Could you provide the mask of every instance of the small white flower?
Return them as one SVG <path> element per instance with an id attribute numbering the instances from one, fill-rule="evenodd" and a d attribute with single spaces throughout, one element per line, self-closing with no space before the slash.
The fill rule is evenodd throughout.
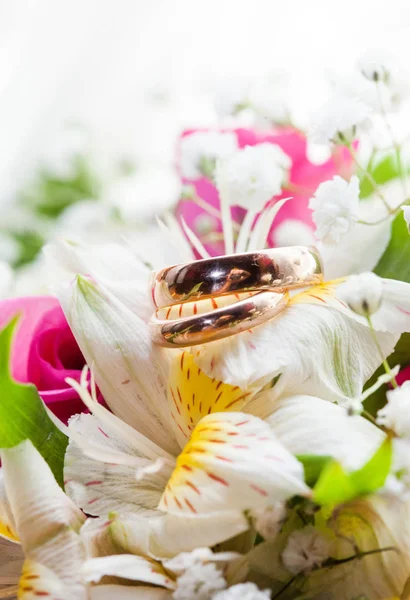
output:
<path id="1" fill-rule="evenodd" d="M 397 435 L 405 437 L 410 437 L 410 381 L 406 381 L 399 387 L 387 392 L 387 403 L 383 408 L 378 411 L 377 418 L 377 423 L 393 430 Z"/>
<path id="2" fill-rule="evenodd" d="M 404 205 L 402 207 L 404 218 L 406 222 L 410 233 L 410 206 Z"/>
<path id="3" fill-rule="evenodd" d="M 312 218 L 317 227 L 316 232 L 316 237 L 326 243 L 339 243 L 342 237 L 347 234 L 353 223 L 357 220 L 357 216 L 359 209 L 359 179 L 354 175 L 349 182 L 343 179 L 339 176 L 336 176 L 331 180 L 321 183 L 317 189 L 314 196 L 310 199 L 309 208 L 313 210 Z"/>
<path id="4" fill-rule="evenodd" d="M 318 143 L 326 143 L 330 142 L 346 144 L 351 143 L 355 137 L 359 126 L 365 123 L 369 116 L 371 110 L 365 103 L 358 99 L 342 93 L 337 93 L 324 104 L 319 112 L 314 115 L 311 124 L 311 136 L 312 140 Z"/>
<path id="5" fill-rule="evenodd" d="M 226 582 L 220 570 L 212 563 L 203 564 L 199 561 L 194 563 L 181 575 L 177 578 L 177 587 L 173 594 L 174 600 L 191 600 L 194 598 L 197 600 L 211 600 L 215 593 L 226 588 Z"/>
<path id="6" fill-rule="evenodd" d="M 373 314 L 380 308 L 383 292 L 382 280 L 378 276 L 370 272 L 357 275 L 351 275 L 340 287 L 339 294 L 339 298 L 345 302 L 356 314 L 366 317 Z"/>
<path id="7" fill-rule="evenodd" d="M 320 566 L 330 556 L 331 544 L 317 529 L 310 525 L 303 529 L 293 532 L 289 537 L 285 548 L 282 554 L 282 561 L 286 569 L 292 573 L 297 574 L 301 572 L 308 573 L 314 568 Z"/>
<path id="8" fill-rule="evenodd" d="M 243 148 L 230 157 L 217 163 L 215 176 L 217 187 L 223 201 L 231 205 L 237 205 L 249 210 L 260 211 L 271 198 L 280 194 L 291 165 L 291 159 L 278 145 L 265 143 L 254 146 Z"/>
<path id="9" fill-rule="evenodd" d="M 271 598 L 271 591 L 267 589 L 265 590 L 261 590 L 253 583 L 243 583 L 232 586 L 228 589 L 218 593 L 214 595 L 212 600 L 265 600 Z"/>
<path id="10" fill-rule="evenodd" d="M 255 511 L 252 513 L 255 519 L 255 527 L 258 533 L 265 539 L 274 539 L 278 533 L 285 518 L 286 513 L 284 503 L 279 503 L 279 502 L 274 505 L 266 508 Z"/>
<path id="11" fill-rule="evenodd" d="M 182 175 L 186 178 L 194 180 L 204 176 L 212 177 L 216 161 L 220 158 L 224 158 L 234 153 L 237 149 L 237 139 L 235 133 L 224 133 L 213 131 L 205 131 L 193 133 L 184 137 L 181 142 L 180 147 L 180 163 Z"/>
<path id="12" fill-rule="evenodd" d="M 360 57 L 357 62 L 358 67 L 362 74 L 370 81 L 379 82 L 379 81 L 388 82 L 392 67 L 392 58 L 382 51 L 370 50 Z"/>

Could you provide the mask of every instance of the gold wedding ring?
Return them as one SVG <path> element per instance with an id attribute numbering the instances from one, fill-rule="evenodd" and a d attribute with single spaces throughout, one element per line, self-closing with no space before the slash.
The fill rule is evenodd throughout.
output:
<path id="1" fill-rule="evenodd" d="M 287 292 L 292 289 L 317 284 L 323 280 L 321 257 L 314 247 L 294 246 L 209 258 L 169 267 L 154 273 L 152 283 L 152 296 L 156 311 L 150 322 L 153 341 L 161 345 L 171 347 L 186 347 L 213 341 L 233 335 L 260 325 L 278 314 L 286 307 L 288 300 Z"/>

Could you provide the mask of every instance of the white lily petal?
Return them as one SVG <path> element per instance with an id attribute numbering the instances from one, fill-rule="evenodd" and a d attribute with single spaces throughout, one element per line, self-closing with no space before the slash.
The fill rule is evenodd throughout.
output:
<path id="1" fill-rule="evenodd" d="M 12 512 L 9 500 L 8 499 L 6 493 L 4 478 L 4 472 L 0 467 L 0 536 L 11 541 L 18 542 L 18 538 L 15 521 Z"/>
<path id="2" fill-rule="evenodd" d="M 175 589 L 175 583 L 167 574 L 160 564 L 153 560 L 129 554 L 115 555 L 90 559 L 85 562 L 82 571 L 84 578 L 87 582 L 97 582 L 106 575 L 113 576 L 156 585 L 170 589 Z"/>
<path id="3" fill-rule="evenodd" d="M 166 589 L 162 588 L 141 586 L 134 587 L 115 585 L 100 585 L 92 588 L 91 591 L 91 600 L 168 600 L 172 600 L 172 593 Z"/>
<path id="4" fill-rule="evenodd" d="M 281 374 L 274 388 L 277 396 L 302 393 L 314 395 L 334 401 L 343 401 L 360 396 L 364 384 L 380 364 L 381 360 L 369 329 L 352 316 L 351 311 L 340 303 L 331 287 L 324 285 L 312 288 L 291 298 L 289 306 L 279 315 L 267 323 L 253 329 L 220 341 L 200 346 L 193 350 L 195 361 L 209 376 L 246 388 L 252 385 L 257 389 Z M 385 358 L 392 352 L 397 341 L 397 335 L 380 331 L 378 339 Z"/>
<path id="5" fill-rule="evenodd" d="M 185 514 L 181 515 L 165 514 L 158 511 L 157 515 L 147 518 L 136 515 L 113 516 L 110 522 L 106 524 L 110 531 L 110 536 L 117 546 L 131 553 L 144 554 L 159 559 L 170 558 L 182 552 L 190 552 L 198 546 L 214 546 L 242 533 L 249 528 L 249 523 L 241 511 L 228 510 L 204 515 Z"/>
<path id="6" fill-rule="evenodd" d="M 115 243 L 92 245 L 84 244 L 78 241 L 62 239 L 57 242 L 46 246 L 44 250 L 48 261 L 65 269 L 73 275 L 90 276 L 102 283 L 116 298 L 122 302 L 131 310 L 142 318 L 149 318 L 152 311 L 149 295 L 147 292 L 151 273 L 149 268 L 136 255 L 128 245 Z"/>
<path id="7" fill-rule="evenodd" d="M 71 420 L 69 426 L 70 435 L 74 434 L 67 449 L 65 461 L 65 487 L 68 494 L 88 514 L 107 516 L 112 511 L 130 512 L 145 511 L 153 511 L 157 506 L 163 490 L 172 471 L 172 464 L 161 462 L 161 468 L 152 473 L 145 472 L 143 478 L 138 481 L 138 470 L 157 463 L 147 460 L 144 456 L 145 446 L 140 447 L 138 434 L 134 446 L 108 429 L 102 429 L 95 416 L 82 414 Z"/>
<path id="8" fill-rule="evenodd" d="M 349 416 L 344 408 L 316 397 L 304 395 L 280 398 L 273 405 L 273 410 L 266 420 L 274 433 L 283 445 L 294 455 L 310 454 L 331 456 L 340 461 L 346 469 L 359 469 L 374 453 L 381 444 L 385 438 L 384 432 L 367 420 L 359 416 Z M 269 392 L 263 394 L 268 396 Z"/>
<path id="9" fill-rule="evenodd" d="M 20 545 L 10 541 L 7 539 L 0 538 L 0 599 L 1 597 L 2 586 L 16 584 L 20 577 L 24 560 L 24 554 Z"/>
<path id="10" fill-rule="evenodd" d="M 19 600 L 38 600 L 41 596 L 50 600 L 86 600 L 85 592 L 79 592 L 75 585 L 71 586 L 70 582 L 65 582 L 52 570 L 37 562 L 27 559 L 24 563 L 23 569 L 19 584 L 18 596 Z"/>
<path id="11" fill-rule="evenodd" d="M 188 242 L 182 234 L 179 224 L 174 215 L 167 213 L 162 217 L 165 220 L 157 219 L 158 226 L 159 226 L 166 239 L 174 248 L 180 258 L 178 262 L 189 262 L 195 259 L 194 254 Z"/>
<path id="12" fill-rule="evenodd" d="M 84 589 L 79 576 L 83 553 L 78 533 L 85 518 L 82 513 L 64 493 L 57 483 L 47 464 L 29 440 L 15 447 L 2 450 L 2 458 L 6 488 L 18 532 L 26 557 L 45 566 L 66 584 L 78 593 L 78 599 L 83 597 Z"/>
<path id="13" fill-rule="evenodd" d="M 77 277 L 76 281 L 70 289 L 65 288 L 60 290 L 60 299 L 70 325 L 88 364 L 93 365 L 97 383 L 109 407 L 126 422 L 132 425 L 142 434 L 168 452 L 176 451 L 178 446 L 171 429 L 162 370 L 164 366 L 161 350 L 152 344 L 147 324 L 134 314 L 102 286 L 82 277 Z"/>
<path id="14" fill-rule="evenodd" d="M 263 507 L 275 501 L 283 500 L 295 495 L 309 495 L 309 490 L 305 484 L 302 465 L 279 443 L 267 424 L 258 418 L 240 413 L 215 413 L 202 419 L 194 429 L 190 440 L 178 458 L 174 472 L 169 480 L 158 507 L 166 512 L 177 514 L 185 513 L 200 514 L 223 510 L 227 508 L 240 510 Z"/>

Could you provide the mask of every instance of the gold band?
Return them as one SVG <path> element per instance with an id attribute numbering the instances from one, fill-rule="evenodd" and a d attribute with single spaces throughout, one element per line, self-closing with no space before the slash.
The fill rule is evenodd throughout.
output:
<path id="1" fill-rule="evenodd" d="M 240 254 L 209 258 L 169 267 L 153 273 L 152 296 L 156 308 L 160 308 L 206 298 L 215 298 L 236 293 L 268 291 L 283 292 L 289 289 L 319 283 L 323 280 L 321 257 L 315 247 L 294 246 L 290 247 L 270 249 Z"/>
<path id="2" fill-rule="evenodd" d="M 287 296 L 276 292 L 268 292 L 264 291 L 251 295 L 245 293 L 246 299 L 237 300 L 236 295 L 231 297 L 231 303 L 204 313 L 200 308 L 195 314 L 194 303 L 198 308 L 199 302 L 182 305 L 194 315 L 171 320 L 157 317 L 159 310 L 150 322 L 151 333 L 153 341 L 163 346 L 170 347 L 183 347 L 196 345 L 217 340 L 248 330 L 261 324 L 279 314 L 287 305 Z"/>

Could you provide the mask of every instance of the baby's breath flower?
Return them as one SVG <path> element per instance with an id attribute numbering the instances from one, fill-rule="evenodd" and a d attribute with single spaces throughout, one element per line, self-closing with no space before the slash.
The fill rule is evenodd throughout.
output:
<path id="1" fill-rule="evenodd" d="M 372 50 L 367 52 L 358 59 L 357 63 L 359 69 L 364 76 L 371 81 L 377 82 L 382 81 L 387 83 L 389 79 L 392 66 L 392 59 L 384 52 Z"/>
<path id="2" fill-rule="evenodd" d="M 188 179 L 194 180 L 204 176 L 212 177 L 216 161 L 220 158 L 226 157 L 234 153 L 237 148 L 237 139 L 235 133 L 224 133 L 213 131 L 206 131 L 202 132 L 196 132 L 186 136 L 182 139 L 180 149 L 180 163 L 182 175 Z"/>
<path id="3" fill-rule="evenodd" d="M 373 314 L 379 309 L 381 304 L 383 291 L 381 279 L 373 273 L 369 272 L 350 276 L 347 281 L 340 286 L 340 299 L 345 301 L 351 310 L 360 315 L 367 317 Z"/>
<path id="4" fill-rule="evenodd" d="M 218 83 L 215 95 L 214 104 L 217 115 L 222 118 L 234 115 L 247 106 L 250 83 L 250 79 L 243 77 L 225 79 Z"/>
<path id="5" fill-rule="evenodd" d="M 401 386 L 393 390 L 387 392 L 387 404 L 377 412 L 377 423 L 393 430 L 398 435 L 404 437 L 410 437 L 410 381 L 405 381 Z"/>
<path id="6" fill-rule="evenodd" d="M 282 554 L 282 561 L 286 569 L 292 573 L 297 574 L 301 572 L 306 573 L 310 572 L 313 568 L 321 566 L 324 561 L 330 556 L 331 545 L 329 540 L 327 539 L 317 530 L 313 526 L 309 525 L 303 529 L 293 532 L 289 537 L 285 548 Z"/>
<path id="7" fill-rule="evenodd" d="M 359 209 L 359 179 L 354 175 L 349 182 L 343 179 L 339 176 L 335 176 L 333 179 L 320 184 L 310 201 L 309 206 L 313 211 L 313 220 L 316 225 L 316 237 L 328 243 L 339 243 L 342 237 L 347 234 L 352 224 L 357 220 L 357 216 Z"/>
<path id="8" fill-rule="evenodd" d="M 199 561 L 194 563 L 181 575 L 177 578 L 177 586 L 173 596 L 174 600 L 191 600 L 194 598 L 197 600 L 211 600 L 215 593 L 226 588 L 226 582 L 220 570 L 212 563 L 203 563 Z"/>
<path id="9" fill-rule="evenodd" d="M 212 600 L 266 600 L 271 598 L 271 591 L 267 589 L 265 590 L 261 590 L 253 583 L 244 583 L 235 585 L 226 590 L 219 592 L 214 596 Z"/>
<path id="10" fill-rule="evenodd" d="M 255 519 L 255 527 L 258 533 L 265 539 L 274 539 L 278 533 L 285 518 L 286 513 L 284 503 L 278 503 L 269 507 L 252 512 Z"/>
<path id="11" fill-rule="evenodd" d="M 340 144 L 350 144 L 356 136 L 358 127 L 366 122 L 370 114 L 371 110 L 365 103 L 358 99 L 342 93 L 337 93 L 325 103 L 317 114 L 313 116 L 311 127 L 311 135 L 312 141 L 319 143 L 325 143 L 332 142 Z"/>
<path id="12" fill-rule="evenodd" d="M 215 175 L 216 183 L 222 199 L 231 205 L 237 205 L 249 210 L 260 211 L 271 198 L 281 193 L 282 187 L 286 180 L 288 171 L 291 166 L 291 159 L 280 147 L 274 144 L 264 143 L 252 147 L 248 146 L 224 160 L 218 162 Z"/>

